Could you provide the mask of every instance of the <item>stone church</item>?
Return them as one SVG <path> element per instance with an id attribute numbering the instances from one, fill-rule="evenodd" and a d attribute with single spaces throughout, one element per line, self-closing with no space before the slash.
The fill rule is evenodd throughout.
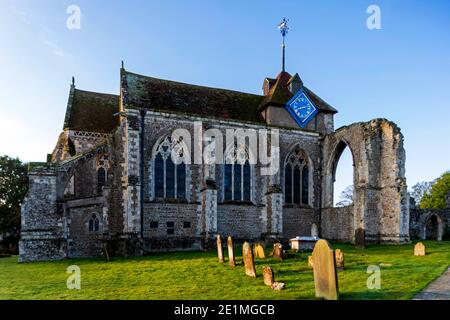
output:
<path id="1" fill-rule="evenodd" d="M 300 76 L 283 71 L 274 78 L 264 78 L 260 95 L 177 82 L 136 74 L 125 69 L 122 64 L 120 71 L 120 92 L 116 95 L 80 90 L 71 84 L 63 127 L 52 153 L 48 155 L 46 163 L 29 163 L 29 191 L 22 207 L 22 225 L 20 245 L 20 261 L 32 261 L 110 255 L 127 256 L 174 250 L 204 250 L 210 248 L 215 235 L 231 236 L 238 241 L 285 241 L 296 236 L 309 236 L 316 227 L 321 238 L 346 242 L 401 243 L 409 241 L 409 205 L 405 175 L 405 153 L 402 134 L 395 124 L 383 118 L 357 123 L 335 129 L 333 119 L 337 111 L 304 84 Z M 227 129 L 264 132 L 271 130 L 278 132 L 278 170 L 271 175 L 261 175 L 262 164 L 249 164 L 250 152 L 244 152 L 244 161 L 231 163 L 203 164 L 186 161 L 197 156 L 195 148 L 184 154 L 176 164 L 170 155 L 180 142 L 175 140 L 172 133 L 179 128 L 194 136 L 207 131 L 225 136 Z M 351 149 L 354 165 L 354 184 L 353 205 L 333 208 L 333 185 L 338 161 L 345 147 Z M 227 147 L 219 152 L 229 153 Z M 273 152 L 271 143 L 268 152 Z"/>

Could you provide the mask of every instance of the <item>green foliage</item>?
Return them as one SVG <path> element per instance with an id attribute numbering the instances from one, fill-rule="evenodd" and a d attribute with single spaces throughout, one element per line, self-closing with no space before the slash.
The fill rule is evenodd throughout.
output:
<path id="1" fill-rule="evenodd" d="M 430 192 L 425 193 L 422 198 L 420 202 L 420 208 L 427 209 L 444 209 L 446 205 L 446 200 L 447 196 L 450 191 L 450 170 L 438 178 L 432 187 Z"/>
<path id="2" fill-rule="evenodd" d="M 27 191 L 28 187 L 28 183 L 27 168 L 25 164 L 21 162 L 18 158 L 14 159 L 7 156 L 1 156 L 0 159 L 0 234 L 8 231 L 20 229 L 20 206 Z"/>
<path id="3" fill-rule="evenodd" d="M 240 247 L 236 245 L 237 266 L 231 269 L 226 258 L 225 263 L 218 263 L 217 252 L 180 252 L 152 254 L 148 256 L 127 258 L 112 258 L 110 262 L 105 259 L 72 259 L 60 261 L 18 264 L 16 256 L 0 259 L 0 299 L 55 299 L 59 300 L 80 299 L 179 299 L 183 300 L 250 299 L 266 300 L 279 299 L 315 299 L 314 283 L 312 270 L 308 268 L 307 258 L 311 253 L 298 253 L 288 252 L 288 258 L 282 261 L 269 258 L 255 260 L 257 279 L 245 276 Z M 413 244 L 395 246 L 391 245 L 370 245 L 365 249 L 355 249 L 352 245 L 332 243 L 333 249 L 341 248 L 345 256 L 345 270 L 338 270 L 340 299 L 411 299 L 447 269 L 450 258 L 450 242 L 423 241 L 427 249 L 427 256 L 417 257 L 413 255 Z M 275 273 L 275 280 L 286 283 L 286 290 L 275 291 L 264 285 L 262 277 L 262 266 L 271 266 Z M 66 271 L 69 265 L 78 265 L 81 271 L 81 290 L 69 290 L 66 286 L 68 275 Z M 378 265 L 381 269 L 381 290 L 371 290 L 367 288 L 367 268 L 371 265 Z M 268 255 L 271 248 L 265 248 Z"/>

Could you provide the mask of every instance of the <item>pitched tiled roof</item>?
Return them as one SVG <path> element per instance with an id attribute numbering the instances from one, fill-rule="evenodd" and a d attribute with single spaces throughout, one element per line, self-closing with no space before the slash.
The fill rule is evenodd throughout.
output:
<path id="1" fill-rule="evenodd" d="M 93 132 L 107 133 L 111 132 L 118 123 L 118 118 L 113 115 L 119 111 L 119 96 L 115 95 L 92 92 L 79 90 L 72 86 L 69 98 L 64 125 L 64 129 Z"/>
<path id="2" fill-rule="evenodd" d="M 122 69 L 121 76 L 121 85 L 126 108 L 144 108 L 156 111 L 161 111 L 185 113 L 216 117 L 220 118 L 254 122 L 264 122 L 259 114 L 258 108 L 264 96 L 223 89 L 214 88 L 164 80 L 132 73 Z"/>
<path id="3" fill-rule="evenodd" d="M 293 95 L 290 91 L 288 87 L 293 77 L 289 73 L 285 72 L 281 72 L 276 79 L 268 78 L 266 79 L 270 88 L 268 93 L 262 102 L 259 107 L 259 111 L 263 110 L 269 105 L 276 105 L 282 107 L 291 99 Z M 330 113 L 337 113 L 336 109 L 332 107 L 313 92 L 305 86 L 302 87 L 315 105 L 321 112 Z"/>

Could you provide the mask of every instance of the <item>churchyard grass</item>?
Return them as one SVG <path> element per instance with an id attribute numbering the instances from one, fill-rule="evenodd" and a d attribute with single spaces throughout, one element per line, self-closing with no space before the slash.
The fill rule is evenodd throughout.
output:
<path id="1" fill-rule="evenodd" d="M 269 299 L 314 299 L 313 271 L 307 267 L 308 252 L 298 253 L 288 252 L 288 258 L 282 261 L 270 258 L 262 259 L 255 259 L 257 279 L 245 276 L 241 252 L 242 246 L 235 244 L 236 268 L 230 268 L 227 257 L 225 263 L 218 263 L 216 250 L 208 252 L 192 252 L 160 253 L 142 257 L 124 258 L 114 258 L 109 262 L 104 259 L 73 259 L 55 262 L 44 262 L 19 264 L 16 256 L 0 259 L 0 299 Z M 450 259 L 450 241 L 437 242 L 423 241 L 426 246 L 427 256 L 419 257 L 413 255 L 413 244 L 397 246 L 374 245 L 362 250 L 347 244 L 330 243 L 333 249 L 341 248 L 345 255 L 345 270 L 338 270 L 340 299 L 411 299 L 429 283 L 440 275 L 448 267 Z M 286 283 L 286 289 L 282 291 L 275 291 L 264 285 L 262 274 L 263 266 L 272 266 L 275 276 L 275 280 Z M 81 269 L 81 290 L 67 290 L 66 281 L 69 275 L 65 271 L 69 265 L 78 265 Z M 369 276 L 367 269 L 369 265 L 378 265 L 381 269 L 381 290 L 368 290 L 366 283 Z M 270 255 L 270 248 L 266 248 L 266 255 Z"/>

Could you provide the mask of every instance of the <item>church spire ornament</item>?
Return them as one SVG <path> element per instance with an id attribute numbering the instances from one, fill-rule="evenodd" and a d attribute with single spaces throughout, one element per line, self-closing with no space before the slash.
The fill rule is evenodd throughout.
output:
<path id="1" fill-rule="evenodd" d="M 283 18 L 282 22 L 277 26 L 280 31 L 283 40 L 282 41 L 282 72 L 285 72 L 285 38 L 289 30 L 289 28 L 287 25 L 289 19 Z"/>

